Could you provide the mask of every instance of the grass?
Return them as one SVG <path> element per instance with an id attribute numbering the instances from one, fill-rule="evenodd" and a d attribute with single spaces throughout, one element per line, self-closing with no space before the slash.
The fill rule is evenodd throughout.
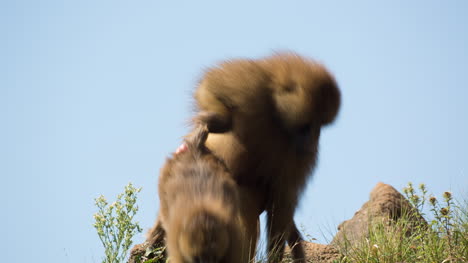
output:
<path id="1" fill-rule="evenodd" d="M 369 226 L 368 236 L 351 245 L 342 243 L 338 245 L 338 249 L 343 255 L 343 259 L 335 263 L 362 262 L 376 263 L 417 262 L 426 263 L 439 262 L 468 262 L 468 204 L 466 200 L 456 201 L 453 197 L 451 192 L 444 192 L 440 201 L 434 196 L 429 196 L 426 187 L 423 183 L 416 190 L 410 182 L 403 191 L 410 204 L 427 220 L 428 224 L 416 224 L 409 213 L 404 212 L 398 220 L 387 220 L 373 221 Z M 430 209 L 426 215 L 426 205 Z"/>
<path id="2" fill-rule="evenodd" d="M 416 190 L 410 182 L 403 190 L 405 196 L 415 210 L 424 217 L 426 222 L 414 223 L 414 212 L 403 212 L 399 220 L 370 220 L 369 233 L 362 240 L 338 243 L 337 248 L 342 255 L 342 259 L 333 261 L 336 263 L 437 263 L 451 263 L 468 262 L 468 200 L 457 201 L 450 192 L 444 192 L 440 198 L 429 195 L 426 186 L 422 183 Z M 134 216 L 138 209 L 136 205 L 136 195 L 140 190 L 130 185 L 125 188 L 125 194 L 119 195 L 116 202 L 110 205 L 102 196 L 96 199 L 96 204 L 100 211 L 95 214 L 95 227 L 105 249 L 105 257 L 102 262 L 125 262 L 131 242 L 131 237 L 142 229 L 137 224 L 132 222 Z M 150 263 L 162 263 L 167 261 L 164 256 L 164 248 L 158 248 L 148 251 L 139 257 L 135 262 Z M 291 262 L 291 258 L 286 256 L 283 261 L 284 263 Z M 256 259 L 259 262 L 266 262 L 266 257 Z M 125 203 L 120 201 L 124 197 Z"/>

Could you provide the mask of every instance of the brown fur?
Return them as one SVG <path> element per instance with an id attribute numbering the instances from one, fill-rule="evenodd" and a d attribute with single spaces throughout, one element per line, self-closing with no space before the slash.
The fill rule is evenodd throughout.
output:
<path id="1" fill-rule="evenodd" d="M 206 127 L 199 126 L 186 141 L 188 149 L 182 152 L 175 154 L 167 160 L 161 171 L 159 183 L 160 209 L 157 223 L 150 232 L 148 240 L 152 245 L 160 242 L 162 237 L 166 234 L 166 244 L 170 261 L 176 263 L 224 262 L 229 263 L 248 262 L 248 249 L 244 249 L 243 231 L 239 223 L 240 217 L 239 198 L 237 186 L 232 177 L 227 170 L 223 162 L 216 157 L 204 146 L 208 133 Z"/>
<path id="2" fill-rule="evenodd" d="M 256 223 L 261 212 L 267 210 L 268 244 L 269 262 L 277 262 L 281 259 L 286 240 L 291 246 L 301 238 L 293 219 L 299 197 L 316 163 L 319 139 L 321 127 L 334 121 L 340 105 L 340 93 L 333 77 L 323 66 L 313 61 L 291 53 L 285 53 L 257 60 L 231 60 L 207 71 L 195 94 L 196 101 L 200 114 L 197 120 L 208 124 L 211 133 L 205 145 L 226 163 L 236 181 L 240 185 L 242 217 L 251 243 L 255 247 L 256 235 Z M 292 253 L 297 262 L 304 262 L 303 248 L 299 245 L 295 245 Z"/>

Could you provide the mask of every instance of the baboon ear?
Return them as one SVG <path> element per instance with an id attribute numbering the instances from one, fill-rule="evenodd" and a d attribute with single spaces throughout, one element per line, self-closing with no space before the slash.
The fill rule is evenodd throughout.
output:
<path id="1" fill-rule="evenodd" d="M 339 90 L 335 83 L 331 84 L 327 84 L 322 86 L 320 92 L 320 98 L 318 102 L 318 107 L 320 112 L 321 120 L 321 125 L 328 125 L 334 121 L 338 113 L 341 101 L 341 95 Z"/>
<path id="2" fill-rule="evenodd" d="M 232 121 L 230 117 L 224 116 L 223 115 L 212 112 L 202 111 L 196 116 L 194 122 L 197 123 L 205 124 L 207 127 L 209 132 L 212 133 L 224 133 L 230 131 L 232 127 Z"/>

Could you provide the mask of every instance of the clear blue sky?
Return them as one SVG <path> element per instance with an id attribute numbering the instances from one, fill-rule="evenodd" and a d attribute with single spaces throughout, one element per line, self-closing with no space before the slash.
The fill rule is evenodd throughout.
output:
<path id="1" fill-rule="evenodd" d="M 409 180 L 415 183 L 425 182 L 436 195 L 450 188 L 457 197 L 467 193 L 468 185 L 468 78 L 468 1 L 461 1 L 229 1 L 124 1 L 120 0 L 40 1 L 0 1 L 0 173 L 2 177 L 1 245 L 2 262 L 21 262 L 24 257 L 40 262 L 100 262 L 103 250 L 93 228 L 94 198 L 101 194 L 113 199 L 129 181 L 144 188 L 140 195 L 138 219 L 146 230 L 155 220 L 158 205 L 156 189 L 158 171 L 166 156 L 177 147 L 187 130 L 186 122 L 191 115 L 191 93 L 203 70 L 217 61 L 233 57 L 260 57 L 279 49 L 293 50 L 321 61 L 335 74 L 343 93 L 343 105 L 337 122 L 322 133 L 319 165 L 301 201 L 295 220 L 323 243 L 320 231 L 333 232 L 337 224 L 350 217 L 368 198 L 369 192 L 379 180 L 401 189 Z M 140 234 L 135 242 L 144 240 Z"/>

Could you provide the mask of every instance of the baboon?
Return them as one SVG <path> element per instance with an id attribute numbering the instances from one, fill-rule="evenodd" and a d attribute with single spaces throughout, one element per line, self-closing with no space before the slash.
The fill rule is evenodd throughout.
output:
<path id="1" fill-rule="evenodd" d="M 199 125 L 188 137 L 182 147 L 167 160 L 160 173 L 159 184 L 160 209 L 158 219 L 156 224 L 149 234 L 148 242 L 157 243 L 156 238 L 161 238 L 165 235 L 168 254 L 171 263 L 200 263 L 204 262 L 213 263 L 219 262 L 236 263 L 248 261 L 248 249 L 243 240 L 243 231 L 239 223 L 240 218 L 239 197 L 237 185 L 228 171 L 223 161 L 214 156 L 205 146 L 208 133 L 206 126 Z"/>
<path id="2" fill-rule="evenodd" d="M 208 70 L 203 77 L 195 93 L 195 98 L 199 114 L 196 120 L 200 123 L 206 123 L 210 132 L 206 145 L 213 153 L 224 161 L 241 190 L 241 207 L 245 225 L 252 227 L 246 232 L 255 247 L 256 225 L 260 212 L 267 211 L 268 248 L 269 262 L 277 262 L 281 260 L 286 240 L 291 246 L 302 238 L 295 225 L 293 217 L 299 198 L 316 163 L 318 150 L 318 144 L 321 128 L 333 122 L 338 112 L 340 104 L 340 93 L 336 82 L 331 74 L 321 64 L 293 53 L 279 53 L 266 58 L 254 60 L 244 59 L 230 60 Z M 300 243 L 293 247 L 293 256 L 297 262 L 305 262 L 304 253 Z M 256 204 L 252 209 L 251 203 Z"/>

